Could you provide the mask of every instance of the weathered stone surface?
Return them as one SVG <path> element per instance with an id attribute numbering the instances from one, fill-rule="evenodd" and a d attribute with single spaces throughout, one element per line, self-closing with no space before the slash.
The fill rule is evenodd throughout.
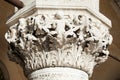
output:
<path id="1" fill-rule="evenodd" d="M 19 10 L 8 20 L 6 24 L 10 27 L 8 31 L 5 36 L 5 37 L 8 42 L 9 46 L 9 50 L 8 54 L 10 59 L 15 62 L 20 64 L 23 68 L 25 72 L 25 73 L 29 80 L 83 80 L 88 80 L 88 76 L 90 77 L 92 74 L 94 66 L 103 62 L 107 59 L 109 54 L 108 47 L 112 42 L 112 37 L 109 33 L 109 29 L 111 28 L 111 21 L 99 12 L 99 0 L 83 0 L 85 1 L 79 0 L 58 0 L 60 1 L 52 0 L 53 1 L 47 0 L 33 0 L 27 1 L 21 0 L 25 3 L 25 7 Z"/>
<path id="2" fill-rule="evenodd" d="M 88 80 L 88 74 L 83 71 L 77 69 L 62 67 L 55 67 L 53 68 L 46 68 L 38 70 L 29 75 L 28 78 L 30 80 Z"/>
<path id="3" fill-rule="evenodd" d="M 42 68 L 51 67 L 67 67 L 76 68 L 84 71 L 91 75 L 93 71 L 93 69 L 95 65 L 105 61 L 108 57 L 109 51 L 108 52 L 108 47 L 111 43 L 112 42 L 112 38 L 110 34 L 109 33 L 108 28 L 104 26 L 102 22 L 98 22 L 91 18 L 92 17 L 88 17 L 85 15 L 69 15 L 66 17 L 63 12 L 57 12 L 57 13 L 53 15 L 43 14 L 35 16 L 31 16 L 26 18 L 20 18 L 18 23 L 10 27 L 9 31 L 6 34 L 6 38 L 9 44 L 9 55 L 14 62 L 20 63 L 25 70 L 26 74 L 29 74 L 34 71 Z"/>

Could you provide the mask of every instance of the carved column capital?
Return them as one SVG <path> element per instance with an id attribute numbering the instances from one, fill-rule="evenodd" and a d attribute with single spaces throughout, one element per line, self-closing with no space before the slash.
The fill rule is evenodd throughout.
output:
<path id="1" fill-rule="evenodd" d="M 67 4 L 63 4 L 66 6 L 59 6 L 55 7 L 55 5 L 51 6 L 46 6 L 42 7 L 37 5 L 36 9 L 30 10 L 25 11 L 25 9 L 21 10 L 24 13 L 19 12 L 14 15 L 7 23 L 11 26 L 7 33 L 6 33 L 5 37 L 9 44 L 9 52 L 8 52 L 10 59 L 20 64 L 24 69 L 26 76 L 28 76 L 29 80 L 38 80 L 44 76 L 44 79 L 40 79 L 43 80 L 48 80 L 52 75 L 52 71 L 56 71 L 55 75 L 55 80 L 59 80 L 61 80 L 64 76 L 64 72 L 60 70 L 66 70 L 66 75 L 71 76 L 70 72 L 68 71 L 75 73 L 76 70 L 82 70 L 79 72 L 81 76 L 82 74 L 86 75 L 86 72 L 90 77 L 92 74 L 94 66 L 103 62 L 107 59 L 109 54 L 108 47 L 112 42 L 112 37 L 109 33 L 110 25 L 110 21 L 105 17 L 99 13 L 98 12 L 94 12 L 90 9 L 76 6 L 76 7 L 72 6 L 70 7 L 69 8 Z M 62 75 L 60 79 L 56 78 L 58 75 Z M 23 15 L 20 19 L 18 16 L 18 14 Z M 51 74 L 49 75 L 49 72 L 45 72 L 46 70 L 51 71 Z M 72 76 L 70 79 L 66 78 L 68 80 L 73 80 Z M 80 76 L 75 78 L 74 80 L 77 80 Z M 82 79 L 81 77 L 81 80 L 88 80 L 84 78 Z M 46 76 L 49 76 L 49 78 L 46 78 Z M 53 78 L 50 80 L 54 80 Z M 88 76 L 85 77 L 88 78 Z M 39 73 L 38 75 L 36 74 Z"/>
<path id="2" fill-rule="evenodd" d="M 13 61 L 20 63 L 20 62 L 16 60 L 20 60 L 24 65 L 25 70 L 28 74 L 32 72 L 41 68 L 52 67 L 69 67 L 79 69 L 84 71 L 91 75 L 94 67 L 95 65 L 105 61 L 107 58 L 109 53 L 108 48 L 112 41 L 112 37 L 109 33 L 108 28 L 104 28 L 106 27 L 100 22 L 97 22 L 93 19 L 84 15 L 79 14 L 77 15 L 70 15 L 66 16 L 61 12 L 57 12 L 57 13 L 53 15 L 45 14 L 38 15 L 25 18 L 20 18 L 18 23 L 12 26 L 6 34 L 6 38 L 10 45 L 9 52 L 10 55 L 15 55 L 19 58 Z"/>

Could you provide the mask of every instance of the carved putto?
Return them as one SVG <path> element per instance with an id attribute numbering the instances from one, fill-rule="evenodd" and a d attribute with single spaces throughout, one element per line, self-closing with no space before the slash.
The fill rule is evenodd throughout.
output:
<path id="1" fill-rule="evenodd" d="M 83 70 L 84 71 L 91 75 L 94 67 L 95 65 L 105 61 L 107 58 L 109 53 L 108 48 L 108 47 L 112 42 L 112 37 L 109 33 L 108 28 L 105 27 L 102 22 L 98 22 L 91 18 L 84 15 L 78 14 L 80 15 L 65 15 L 61 12 L 57 12 L 56 14 L 52 15 L 44 14 L 40 14 L 36 16 L 32 16 L 25 18 L 20 18 L 17 24 L 14 25 L 10 27 L 9 31 L 5 34 L 6 39 L 10 45 L 9 46 L 9 51 L 8 53 L 12 60 L 20 64 L 25 70 L 26 75 L 30 74 L 31 72 L 42 68 L 49 67 L 70 67 Z"/>

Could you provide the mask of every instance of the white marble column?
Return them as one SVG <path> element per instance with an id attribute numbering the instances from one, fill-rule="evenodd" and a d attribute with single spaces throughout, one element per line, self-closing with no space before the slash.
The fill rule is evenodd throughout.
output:
<path id="1" fill-rule="evenodd" d="M 89 77 L 91 77 L 93 70 L 95 65 L 102 63 L 107 60 L 109 54 L 108 47 L 112 42 L 112 37 L 109 33 L 109 29 L 111 28 L 111 21 L 100 13 L 99 10 L 99 0 L 58 0 L 60 1 L 54 0 L 31 0 L 28 2 L 25 0 L 21 0 L 25 3 L 25 7 L 19 10 L 7 21 L 7 25 L 9 26 L 9 29 L 5 36 L 5 37 L 8 42 L 9 46 L 9 50 L 8 54 L 10 59 L 15 62 L 20 64 L 23 67 L 26 77 L 28 77 L 28 80 L 88 80 Z"/>

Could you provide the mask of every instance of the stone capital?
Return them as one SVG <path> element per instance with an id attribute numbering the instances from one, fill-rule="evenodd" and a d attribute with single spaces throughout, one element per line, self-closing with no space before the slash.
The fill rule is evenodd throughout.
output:
<path id="1" fill-rule="evenodd" d="M 24 8 L 17 12 L 14 16 L 9 19 L 7 23 L 10 27 L 8 31 L 5 36 L 5 37 L 8 42 L 9 46 L 9 50 L 8 54 L 11 60 L 16 62 L 20 64 L 23 68 L 25 72 L 26 76 L 28 76 L 29 80 L 33 80 L 38 80 L 44 76 L 48 76 L 50 77 L 53 73 L 49 74 L 49 72 L 45 73 L 44 75 L 44 71 L 50 70 L 50 71 L 56 71 L 55 76 L 61 75 L 65 74 L 60 70 L 66 70 L 66 75 L 68 74 L 70 77 L 69 71 L 73 71 L 73 74 L 75 70 L 85 71 L 79 73 L 81 74 L 85 72 L 85 76 L 87 73 L 89 77 L 91 76 L 95 65 L 102 63 L 107 59 L 109 54 L 108 47 L 112 42 L 112 37 L 109 32 L 110 27 L 111 29 L 111 24 L 110 20 L 97 11 L 97 12 L 92 11 L 89 7 L 69 6 L 65 6 L 59 5 L 55 7 L 54 3 L 52 6 L 53 2 L 49 3 L 52 5 L 48 5 L 44 2 L 49 2 L 48 0 L 43 2 L 44 5 L 37 0 L 36 1 L 36 7 L 34 4 L 25 8 Z M 64 0 L 58 1 L 59 2 L 53 0 L 56 4 L 63 1 Z M 45 78 L 40 80 L 47 80 L 47 78 L 43 77 Z M 69 3 L 73 2 L 73 0 L 68 1 Z M 61 80 L 61 78 L 59 79 L 56 78 L 55 80 Z M 74 79 L 75 80 L 79 79 L 78 78 L 78 77 Z M 72 78 L 70 79 L 66 79 L 69 80 L 73 80 Z M 37 79 L 35 79 L 36 75 L 37 75 Z M 83 80 L 88 80 L 86 79 L 80 79 Z M 42 74 L 38 74 L 38 76 L 37 73 L 41 73 Z M 79 0 L 75 0 L 76 2 Z M 63 5 L 67 5 L 69 4 L 65 4 Z M 53 80 L 55 79 L 50 79 Z"/>

